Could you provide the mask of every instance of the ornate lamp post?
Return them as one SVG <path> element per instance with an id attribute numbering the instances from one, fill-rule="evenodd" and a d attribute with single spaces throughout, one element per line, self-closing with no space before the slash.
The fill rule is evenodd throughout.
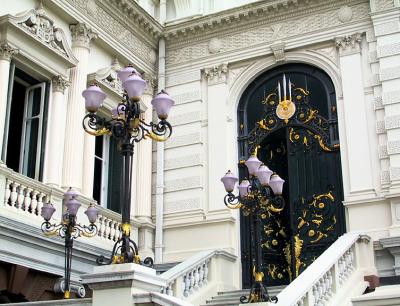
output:
<path id="1" fill-rule="evenodd" d="M 47 235 L 57 235 L 64 239 L 65 245 L 65 267 L 64 271 L 65 275 L 64 286 L 64 298 L 69 299 L 70 297 L 70 282 L 71 270 L 72 256 L 73 240 L 81 236 L 92 237 L 97 234 L 97 228 L 95 224 L 98 214 L 98 210 L 92 203 L 85 212 L 89 220 L 90 224 L 88 225 L 82 225 L 77 223 L 77 213 L 81 205 L 81 204 L 77 199 L 78 193 L 74 191 L 70 188 L 64 195 L 63 201 L 66 211 L 63 215 L 63 219 L 61 223 L 55 224 L 50 223 L 50 219 L 56 210 L 51 203 L 47 203 L 42 207 L 41 214 L 45 221 L 42 223 L 41 230 Z"/>
<path id="2" fill-rule="evenodd" d="M 146 86 L 146 81 L 142 79 L 140 74 L 131 66 L 127 66 L 118 72 L 118 77 L 121 81 L 125 92 L 122 100 L 115 109 L 112 110 L 111 119 L 102 117 L 96 113 L 106 96 L 104 92 L 94 83 L 81 93 L 85 99 L 85 105 L 88 112 L 83 119 L 83 129 L 92 136 L 109 135 L 117 139 L 120 151 L 123 157 L 122 185 L 121 194 L 122 224 L 122 236 L 115 244 L 112 253 L 111 258 L 107 259 L 102 256 L 97 259 L 98 264 L 123 263 L 129 263 L 134 262 L 152 266 L 154 260 L 149 257 L 142 262 L 139 257 L 137 245 L 130 237 L 131 184 L 132 176 L 132 159 L 134 151 L 134 144 L 148 137 L 156 141 L 165 141 L 170 137 L 172 130 L 170 123 L 166 120 L 170 110 L 174 102 L 167 93 L 163 90 L 154 97 L 151 103 L 157 115 L 160 120 L 156 123 L 151 122 L 147 123 L 142 120 L 140 105 L 140 98 Z"/>
<path id="3" fill-rule="evenodd" d="M 235 196 L 233 191 L 239 179 L 229 170 L 221 180 L 227 193 L 224 199 L 225 205 L 231 209 L 241 208 L 244 216 L 250 216 L 251 220 L 250 225 L 252 258 L 254 282 L 252 286 L 248 297 L 244 296 L 240 298 L 240 303 L 271 302 L 277 302 L 277 297 L 269 297 L 267 289 L 263 284 L 264 272 L 262 272 L 263 266 L 260 231 L 260 219 L 264 219 L 270 216 L 269 210 L 279 210 L 283 209 L 285 202 L 282 196 L 282 192 L 284 180 L 274 173 L 257 158 L 257 149 L 245 163 L 249 175 L 249 179 L 244 179 L 238 187 L 239 191 L 239 195 Z"/>

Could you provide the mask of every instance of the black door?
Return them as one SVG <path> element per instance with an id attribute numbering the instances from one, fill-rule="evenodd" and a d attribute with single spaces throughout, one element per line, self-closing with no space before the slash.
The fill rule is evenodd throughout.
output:
<path id="1" fill-rule="evenodd" d="M 251 246 L 249 216 L 241 216 L 241 243 L 243 278 L 243 288 L 252 286 L 252 265 L 250 260 L 255 248 L 260 246 L 263 251 L 265 282 L 267 286 L 287 284 L 295 278 L 344 232 L 344 215 L 342 203 L 343 198 L 340 153 L 337 125 L 336 98 L 333 85 L 329 77 L 322 71 L 308 65 L 289 65 L 279 67 L 256 79 L 245 92 L 239 104 L 239 154 L 240 158 L 239 173 L 242 179 L 246 174 L 243 162 L 258 147 L 258 158 L 272 170 L 280 175 L 285 181 L 283 194 L 286 204 L 283 210 L 268 209 L 268 213 L 261 216 L 261 224 L 262 240 Z"/>

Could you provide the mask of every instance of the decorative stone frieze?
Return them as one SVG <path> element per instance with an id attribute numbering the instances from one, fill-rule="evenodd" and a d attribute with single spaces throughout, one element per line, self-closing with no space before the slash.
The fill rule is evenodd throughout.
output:
<path id="1" fill-rule="evenodd" d="M 400 43 L 393 43 L 395 44 L 390 44 L 384 45 L 378 48 L 377 52 L 377 56 L 380 58 L 390 56 L 396 55 L 400 54 Z"/>
<path id="2" fill-rule="evenodd" d="M 68 81 L 60 75 L 59 75 L 52 78 L 52 88 L 53 92 L 61 92 L 63 95 L 65 90 L 69 85 L 71 83 Z"/>
<path id="3" fill-rule="evenodd" d="M 391 129 L 400 128 L 400 115 L 397 115 L 393 116 L 389 116 L 385 118 L 385 128 L 387 129 Z"/>
<path id="4" fill-rule="evenodd" d="M 400 103 L 400 90 L 396 90 L 398 91 L 392 91 L 384 92 L 383 95 L 382 102 L 383 100 L 383 105 L 387 105 L 391 104 Z"/>
<path id="5" fill-rule="evenodd" d="M 174 213 L 199 209 L 201 208 L 201 199 L 199 198 L 189 198 L 191 199 L 187 199 L 175 201 L 166 201 L 164 205 L 165 205 L 164 212 L 167 213 Z"/>
<path id="6" fill-rule="evenodd" d="M 378 149 L 378 153 L 379 159 L 383 159 L 388 158 L 389 155 L 388 154 L 387 145 L 380 145 Z"/>
<path id="7" fill-rule="evenodd" d="M 398 140 L 394 141 L 388 141 L 387 146 L 387 150 L 389 155 L 395 154 L 399 154 L 400 152 L 400 141 Z"/>
<path id="8" fill-rule="evenodd" d="M 209 43 L 208 46 L 208 51 L 212 54 L 214 54 L 220 52 L 222 48 L 222 43 L 220 39 L 216 38 L 212 38 Z"/>
<path id="9" fill-rule="evenodd" d="M 377 134 L 381 134 L 386 132 L 385 127 L 385 123 L 382 119 L 381 121 L 377 121 L 376 124 L 376 132 Z"/>
<path id="10" fill-rule="evenodd" d="M 144 94 L 153 95 L 155 90 L 157 87 L 157 77 L 152 74 L 147 73 L 143 73 L 142 75 L 143 79 L 147 82 L 147 85 L 145 89 Z"/>
<path id="11" fill-rule="evenodd" d="M 276 42 L 270 46 L 273 53 L 276 61 L 278 62 L 280 61 L 284 61 L 285 59 L 285 43 L 283 42 Z"/>
<path id="12" fill-rule="evenodd" d="M 90 43 L 92 39 L 95 39 L 99 36 L 95 33 L 83 23 L 76 23 L 78 24 L 70 25 L 70 27 L 72 38 L 72 46 L 75 47 L 81 47 L 85 48 L 90 49 Z"/>
<path id="13" fill-rule="evenodd" d="M 394 79 L 400 78 L 400 66 L 394 66 L 396 67 L 385 68 L 380 70 L 380 80 L 382 81 L 386 81 Z"/>
<path id="14" fill-rule="evenodd" d="M 338 19 L 343 23 L 351 21 L 353 16 L 353 12 L 351 8 L 352 7 L 346 6 L 342 6 L 338 11 Z"/>
<path id="15" fill-rule="evenodd" d="M 117 58 L 116 57 L 111 66 L 100 69 L 95 73 L 88 75 L 88 80 L 89 82 L 94 81 L 98 83 L 103 85 L 112 91 L 121 96 L 123 93 L 122 83 L 121 82 L 117 76 L 117 72 L 122 68 Z"/>
<path id="16" fill-rule="evenodd" d="M 18 54 L 19 50 L 10 46 L 7 42 L 4 42 L 0 44 L 0 60 L 5 60 L 10 61 L 13 55 Z"/>
<path id="17" fill-rule="evenodd" d="M 228 65 L 223 63 L 217 66 L 212 67 L 204 69 L 204 74 L 208 81 L 208 84 L 211 85 L 222 83 L 227 81 Z"/>
<path id="18" fill-rule="evenodd" d="M 360 33 L 354 33 L 356 34 L 349 35 L 343 36 L 345 37 L 337 38 L 335 40 L 336 46 L 339 50 L 339 52 L 341 56 L 346 55 L 348 55 L 361 52 L 360 51 L 360 44 L 362 40 L 362 34 Z"/>
<path id="19" fill-rule="evenodd" d="M 373 0 L 369 2 L 371 2 L 371 5 L 372 11 L 380 11 L 392 8 L 394 7 L 394 0 Z"/>

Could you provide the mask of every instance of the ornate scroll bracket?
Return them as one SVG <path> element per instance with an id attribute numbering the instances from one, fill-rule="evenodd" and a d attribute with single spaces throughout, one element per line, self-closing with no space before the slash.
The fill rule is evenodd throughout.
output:
<path id="1" fill-rule="evenodd" d="M 92 74 L 88 75 L 88 79 L 90 83 L 90 81 L 95 81 L 100 84 L 104 85 L 107 88 L 115 93 L 120 96 L 122 96 L 124 92 L 122 86 L 122 84 L 120 80 L 117 76 L 117 72 L 122 68 L 117 58 L 116 57 L 112 64 L 108 67 L 103 68 Z"/>
<path id="2" fill-rule="evenodd" d="M 81 283 L 71 282 L 70 287 L 70 291 L 77 294 L 80 298 L 84 298 L 86 295 L 86 291 L 84 287 Z M 63 277 L 58 279 L 54 285 L 54 292 L 59 293 L 64 293 L 65 284 L 65 280 Z"/>
<path id="3" fill-rule="evenodd" d="M 284 61 L 285 59 L 285 43 L 283 42 L 276 42 L 270 46 L 273 53 L 275 57 L 276 62 Z"/>
<path id="4" fill-rule="evenodd" d="M 343 37 L 337 38 L 335 40 L 336 47 L 339 49 L 339 53 L 341 56 L 354 54 L 355 53 L 359 53 L 360 51 L 360 44 L 362 40 L 362 34 L 360 33 L 356 33 L 351 35 L 347 35 Z"/>
<path id="5" fill-rule="evenodd" d="M 224 83 L 227 81 L 228 65 L 224 63 L 210 68 L 205 68 L 204 71 L 204 75 L 206 76 L 209 85 L 219 84 L 220 83 Z"/>
<path id="6" fill-rule="evenodd" d="M 98 35 L 89 28 L 83 23 L 77 23 L 79 24 L 70 25 L 70 27 L 72 38 L 72 43 L 73 47 L 81 47 L 89 49 L 91 40 L 96 39 L 97 39 Z"/>
<path id="7" fill-rule="evenodd" d="M 39 9 L 35 10 L 36 9 L 29 10 L 28 12 L 18 15 L 14 17 L 11 17 L 11 21 L 27 33 L 43 43 L 47 45 L 58 53 L 64 56 L 73 61 L 77 61 L 76 60 L 68 44 L 64 33 L 61 29 L 56 27 L 53 19 L 46 15 L 45 11 L 42 5 L 40 5 Z"/>

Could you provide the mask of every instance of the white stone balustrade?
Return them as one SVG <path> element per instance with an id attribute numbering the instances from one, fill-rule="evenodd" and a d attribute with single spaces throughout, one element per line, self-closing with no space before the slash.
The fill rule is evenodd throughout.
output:
<path id="1" fill-rule="evenodd" d="M 319 257 L 297 278 L 278 295 L 278 304 L 264 303 L 258 303 L 255 305 L 299 306 L 347 305 L 352 297 L 362 294 L 366 288 L 367 284 L 364 280 L 364 276 L 371 275 L 376 275 L 376 270 L 373 264 L 373 249 L 369 237 L 358 233 L 351 232 L 343 235 L 333 244 Z"/>
<path id="2" fill-rule="evenodd" d="M 237 276 L 231 275 L 229 271 L 234 271 L 232 265 L 234 265 L 237 257 L 223 250 L 215 250 L 201 252 L 197 254 L 160 275 L 165 280 L 167 285 L 163 288 L 162 293 L 182 299 L 197 305 L 205 302 L 205 298 L 214 295 L 217 291 L 230 290 L 235 289 L 236 284 L 234 280 Z"/>
<path id="3" fill-rule="evenodd" d="M 14 220 L 39 228 L 44 221 L 41 215 L 41 209 L 45 203 L 51 202 L 56 209 L 51 221 L 53 223 L 60 223 L 62 215 L 62 200 L 64 191 L 58 188 L 51 186 L 42 183 L 15 172 L 7 167 L 2 166 L 0 169 L 0 198 L 5 199 L 0 207 L 3 212 L 1 214 Z M 95 245 L 105 249 L 111 250 L 114 243 L 121 237 L 121 215 L 105 208 L 99 207 L 99 216 L 96 225 L 98 228 L 98 233 L 96 237 L 92 238 L 87 238 L 83 237 L 79 239 L 85 239 L 85 243 Z M 88 221 L 84 212 L 93 200 L 80 195 L 79 199 L 82 205 L 78 213 L 78 222 L 88 225 Z"/>

